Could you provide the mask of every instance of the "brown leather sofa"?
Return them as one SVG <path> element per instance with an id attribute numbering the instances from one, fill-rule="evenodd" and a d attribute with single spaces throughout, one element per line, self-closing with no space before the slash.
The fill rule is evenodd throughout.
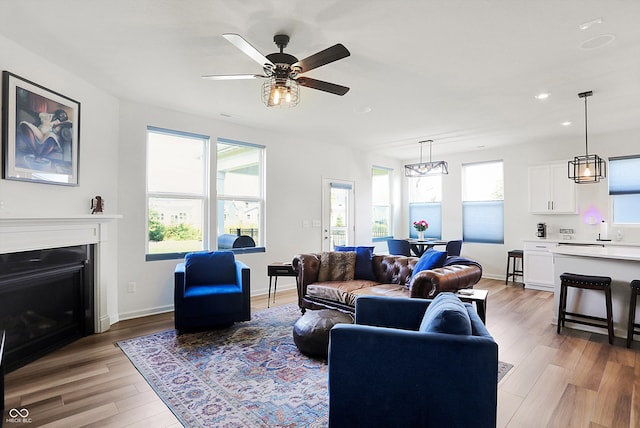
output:
<path id="1" fill-rule="evenodd" d="M 355 313 L 355 301 L 358 296 L 367 295 L 374 295 L 398 297 L 432 298 L 442 291 L 455 291 L 465 288 L 472 288 L 482 277 L 482 267 L 476 262 L 458 257 L 449 257 L 444 267 L 419 272 L 412 278 L 413 268 L 420 258 L 394 255 L 373 255 L 372 266 L 376 281 L 354 279 L 349 281 L 332 281 L 318 282 L 321 260 L 321 254 L 302 254 L 295 256 L 292 262 L 293 268 L 297 273 L 298 303 L 303 313 L 308 309 L 336 309 Z"/>

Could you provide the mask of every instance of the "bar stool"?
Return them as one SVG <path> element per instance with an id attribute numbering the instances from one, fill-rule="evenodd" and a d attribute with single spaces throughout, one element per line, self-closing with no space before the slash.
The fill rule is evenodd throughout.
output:
<path id="1" fill-rule="evenodd" d="M 523 277 L 524 270 L 523 257 L 523 250 L 512 250 L 508 252 L 507 267 L 506 272 L 505 285 L 507 285 L 509 277 L 512 277 L 512 282 L 516 283 L 515 282 L 515 277 L 519 276 Z M 513 259 L 512 271 L 510 273 L 510 266 Z M 518 259 L 520 267 L 518 270 L 517 263 Z M 523 286 L 524 288 L 524 281 Z"/>
<path id="2" fill-rule="evenodd" d="M 557 329 L 559 335 L 561 327 L 565 327 L 565 321 L 607 329 L 609 344 L 613 344 L 613 330 L 612 309 L 611 286 L 611 277 L 583 275 L 570 273 L 564 273 L 560 275 L 561 283 L 559 302 Z M 567 294 L 569 287 L 604 291 L 606 304 L 606 318 L 599 317 L 583 314 L 566 312 Z M 567 315 L 571 317 L 567 319 Z"/>
<path id="3" fill-rule="evenodd" d="M 636 304 L 638 294 L 640 294 L 640 280 L 633 280 L 630 284 L 631 293 L 630 296 L 629 319 L 628 320 L 627 343 L 627 348 L 631 348 L 631 343 L 633 339 L 635 334 L 640 334 L 640 324 L 635 322 Z"/>

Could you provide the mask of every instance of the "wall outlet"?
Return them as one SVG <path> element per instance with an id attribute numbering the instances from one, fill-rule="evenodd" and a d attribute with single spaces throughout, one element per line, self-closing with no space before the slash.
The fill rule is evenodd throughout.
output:
<path id="1" fill-rule="evenodd" d="M 128 282 L 128 287 L 127 289 L 128 293 L 135 293 L 137 289 L 137 285 L 136 282 Z"/>

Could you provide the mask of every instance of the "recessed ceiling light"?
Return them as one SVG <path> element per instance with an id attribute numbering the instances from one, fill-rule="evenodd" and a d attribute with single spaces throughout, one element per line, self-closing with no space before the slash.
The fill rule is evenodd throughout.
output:
<path id="1" fill-rule="evenodd" d="M 565 121 L 560 124 L 563 126 L 568 126 L 572 124 L 572 122 L 570 121 Z"/>
<path id="2" fill-rule="evenodd" d="M 372 111 L 372 108 L 368 106 L 360 106 L 355 109 L 356 112 L 364 114 L 369 113 Z"/>
<path id="3" fill-rule="evenodd" d="M 586 30 L 590 28 L 592 26 L 596 24 L 602 24 L 603 20 L 602 17 L 601 17 L 585 22 L 579 25 L 579 29 L 582 30 Z"/>
<path id="4" fill-rule="evenodd" d="M 537 98 L 535 99 L 542 100 L 547 99 L 550 95 L 551 94 L 547 93 L 543 92 L 544 93 L 540 93 L 534 97 Z"/>
<path id="5" fill-rule="evenodd" d="M 616 36 L 613 34 L 602 34 L 589 39 L 585 41 L 580 44 L 580 48 L 586 50 L 594 49 L 603 47 L 611 43 L 615 40 Z"/>

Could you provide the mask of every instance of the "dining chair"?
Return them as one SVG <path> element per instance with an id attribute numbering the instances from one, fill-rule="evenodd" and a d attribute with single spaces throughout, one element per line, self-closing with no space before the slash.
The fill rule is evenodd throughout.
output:
<path id="1" fill-rule="evenodd" d="M 462 240 L 456 240 L 452 241 L 448 241 L 446 245 L 446 250 L 448 254 L 448 256 L 460 256 L 461 252 L 462 242 Z"/>
<path id="2" fill-rule="evenodd" d="M 389 253 L 392 255 L 396 255 L 411 256 L 411 251 L 410 244 L 407 240 L 403 239 L 388 239 L 387 242 Z"/>

